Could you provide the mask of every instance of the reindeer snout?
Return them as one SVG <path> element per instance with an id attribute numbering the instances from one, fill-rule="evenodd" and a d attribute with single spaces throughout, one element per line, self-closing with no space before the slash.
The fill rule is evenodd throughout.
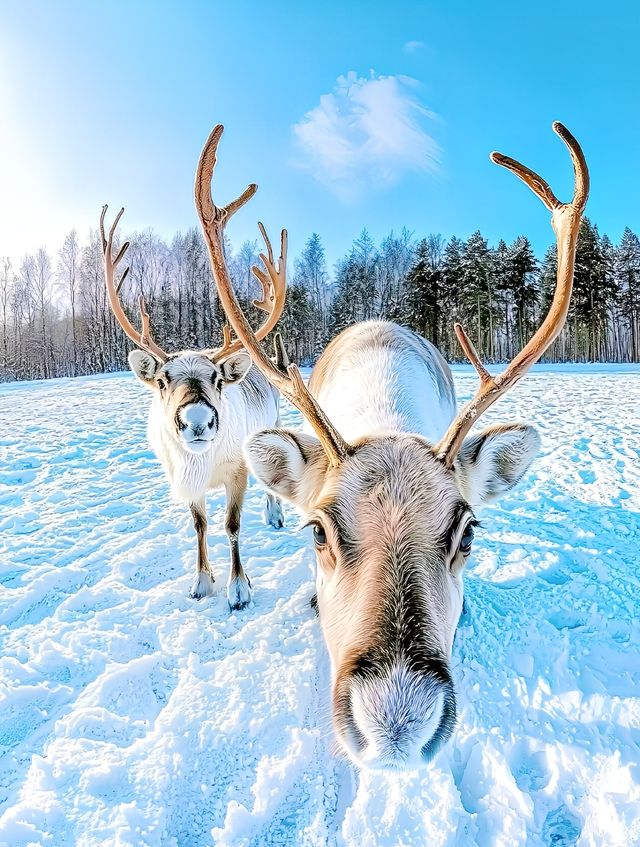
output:
<path id="1" fill-rule="evenodd" d="M 448 671 L 444 677 L 440 668 L 435 672 L 425 671 L 417 672 L 402 666 L 396 666 L 379 674 L 352 675 L 343 689 L 341 713 L 336 714 L 340 740 L 351 758 L 360 766 L 373 769 L 400 770 L 416 769 L 428 762 L 452 733 L 455 723 L 455 697 Z"/>
<path id="2" fill-rule="evenodd" d="M 215 410 L 209 404 L 198 402 L 181 407 L 176 414 L 176 422 L 183 439 L 187 445 L 197 445 L 210 441 L 215 434 L 217 419 Z"/>

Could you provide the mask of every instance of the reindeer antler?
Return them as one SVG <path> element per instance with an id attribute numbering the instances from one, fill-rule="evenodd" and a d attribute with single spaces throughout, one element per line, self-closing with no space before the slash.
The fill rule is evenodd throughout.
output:
<path id="1" fill-rule="evenodd" d="M 558 254 L 556 289 L 548 314 L 536 333 L 499 376 L 492 377 L 483 366 L 473 345 L 460 324 L 455 324 L 455 331 L 462 348 L 478 373 L 481 381 L 476 394 L 453 421 L 437 448 L 438 454 L 447 466 L 451 467 L 466 435 L 483 412 L 512 387 L 543 354 L 559 335 L 567 317 L 572 290 L 576 249 L 581 219 L 589 192 L 589 172 L 583 152 L 575 137 L 559 122 L 553 122 L 553 129 L 569 149 L 574 167 L 574 193 L 571 202 L 564 204 L 559 201 L 546 181 L 533 171 L 511 158 L 495 152 L 491 153 L 492 161 L 512 171 L 537 195 L 552 214 L 552 226 L 556 234 Z"/>
<path id="2" fill-rule="evenodd" d="M 141 294 L 138 299 L 142 325 L 142 331 L 137 331 L 127 318 L 119 298 L 119 292 L 129 272 L 129 266 L 125 269 L 116 287 L 114 279 L 115 270 L 125 254 L 129 246 L 129 241 L 124 242 L 115 258 L 112 252 L 114 234 L 121 217 L 124 212 L 124 208 L 120 209 L 109 231 L 108 237 L 105 237 L 104 221 L 108 206 L 104 204 L 100 218 L 100 230 L 104 262 L 104 271 L 107 294 L 114 316 L 128 337 L 139 347 L 163 362 L 167 361 L 168 355 L 152 338 L 150 328 L 150 317 L 146 309 L 144 298 Z"/>
<path id="3" fill-rule="evenodd" d="M 229 332 L 225 336 L 225 355 L 236 345 L 245 347 L 253 362 L 264 375 L 307 419 L 317 434 L 332 465 L 337 466 L 352 450 L 333 426 L 308 390 L 296 365 L 289 365 L 284 374 L 261 349 L 260 342 L 275 325 L 283 309 L 286 289 L 286 269 L 287 231 L 282 229 L 279 262 L 274 262 L 271 244 L 263 226 L 259 224 L 268 254 L 259 254 L 267 273 L 256 266 L 251 270 L 263 287 L 263 298 L 254 304 L 270 314 L 260 330 L 253 331 L 237 300 L 224 256 L 223 233 L 227 220 L 256 193 L 257 186 L 251 183 L 236 200 L 224 207 L 216 207 L 212 199 L 211 186 L 218 144 L 224 128 L 218 124 L 211 133 L 203 149 L 196 172 L 195 187 L 195 203 L 208 247 L 212 270 L 221 302 L 230 325 L 238 337 L 233 343 Z M 271 302 L 271 309 L 265 308 Z"/>
<path id="4" fill-rule="evenodd" d="M 203 149 L 196 173 L 195 188 L 196 206 L 207 244 L 214 238 L 219 244 L 224 272 L 228 275 L 223 248 L 223 232 L 228 219 L 252 197 L 257 190 L 257 185 L 251 183 L 236 200 L 223 207 L 217 207 L 213 202 L 211 194 L 211 183 L 216 161 L 216 154 L 218 143 L 223 131 L 223 125 L 218 125 L 213 130 Z M 274 263 L 272 247 L 262 223 L 259 226 L 267 248 L 268 257 L 260 255 L 269 276 L 255 266 L 252 271 L 262 286 L 262 297 L 258 300 L 254 300 L 254 305 L 266 313 L 267 318 L 255 334 L 258 341 L 263 340 L 276 325 L 284 309 L 286 288 L 285 272 L 287 249 L 287 241 L 286 230 L 282 232 L 281 253 L 277 268 Z M 243 347 L 243 343 L 240 338 L 232 339 L 229 327 L 223 326 L 223 345 L 213 353 L 214 360 L 218 361 Z M 212 270 L 217 283 L 217 269 L 212 257 Z"/>

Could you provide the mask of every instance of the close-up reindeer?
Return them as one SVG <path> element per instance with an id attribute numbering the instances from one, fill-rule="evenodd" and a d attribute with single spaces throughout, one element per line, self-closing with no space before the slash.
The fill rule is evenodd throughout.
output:
<path id="1" fill-rule="evenodd" d="M 142 295 L 139 300 L 142 329 L 138 332 L 127 318 L 119 298 L 119 292 L 128 272 L 127 267 L 116 284 L 115 273 L 130 244 L 125 242 L 114 257 L 114 234 L 124 210 L 120 210 L 106 236 L 104 225 L 107 207 L 103 206 L 100 222 L 107 294 L 114 315 L 127 336 L 140 348 L 129 353 L 129 364 L 135 375 L 152 393 L 148 422 L 148 441 L 167 474 L 174 498 L 189 504 L 197 537 L 197 572 L 189 595 L 196 600 L 213 594 L 214 578 L 207 548 L 207 519 L 205 498 L 208 491 L 223 486 L 226 494 L 225 527 L 230 547 L 230 567 L 227 589 L 228 601 L 232 610 L 244 608 L 251 600 L 251 585 L 241 563 L 239 544 L 240 515 L 247 482 L 247 466 L 242 450 L 243 442 L 250 433 L 279 423 L 279 394 L 241 348 L 241 342 L 231 340 L 228 328 L 224 326 L 224 342 L 220 348 L 166 353 L 154 340 L 150 332 L 150 319 Z M 268 315 L 255 337 L 263 339 L 277 323 L 284 307 L 285 293 L 284 268 L 281 273 L 276 270 L 270 250 L 263 260 L 268 273 L 254 269 L 263 289 L 263 298 L 254 304 Z M 275 528 L 283 527 L 283 514 L 278 496 L 268 493 L 265 513 L 266 520 Z M 276 361 L 286 361 L 281 339 L 276 336 Z M 240 205 L 231 204 L 219 212 L 229 218 Z M 256 186 L 250 186 L 241 202 L 256 191 Z"/>
<path id="2" fill-rule="evenodd" d="M 560 122 L 552 127 L 569 149 L 575 171 L 574 199 L 563 205 L 540 176 L 512 159 L 494 152 L 490 157 L 524 181 L 551 211 L 558 252 L 556 288 L 550 310 L 536 333 L 499 376 L 490 376 L 460 324 L 455 325 L 456 336 L 481 379 L 476 395 L 458 413 L 451 370 L 434 346 L 404 327 L 381 321 L 360 323 L 345 330 L 329 344 L 315 366 L 307 389 L 295 364 L 281 369 L 264 353 L 235 296 L 222 247 L 228 208 L 213 205 L 211 183 L 222 126 L 215 127 L 202 151 L 196 179 L 196 201 L 221 302 L 235 336 L 244 345 L 257 369 L 302 413 L 314 434 L 274 428 L 250 434 L 245 448 L 252 471 L 271 492 L 297 505 L 311 523 L 317 560 L 317 607 L 331 665 L 333 722 L 341 749 L 359 766 L 387 769 L 415 768 L 428 761 L 454 731 L 456 702 L 450 665 L 453 641 L 463 602 L 463 570 L 471 552 L 476 518 L 473 510 L 511 490 L 524 476 L 540 445 L 539 435 L 531 426 L 521 423 L 492 426 L 474 435 L 468 434 L 481 415 L 516 383 L 553 343 L 565 323 L 572 289 L 577 236 L 590 185 L 587 167 L 580 145 Z M 284 280 L 286 253 L 283 248 L 276 277 L 271 254 L 265 264 L 272 280 Z M 252 185 L 230 206 L 235 211 L 255 192 Z"/>

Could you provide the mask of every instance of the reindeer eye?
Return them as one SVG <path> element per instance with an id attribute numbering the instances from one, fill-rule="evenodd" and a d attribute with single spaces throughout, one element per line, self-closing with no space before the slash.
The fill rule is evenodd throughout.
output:
<path id="1" fill-rule="evenodd" d="M 467 525 L 462 536 L 460 544 L 459 551 L 466 557 L 470 555 L 473 539 L 474 541 L 474 526 L 473 522 L 467 523 Z"/>
<path id="2" fill-rule="evenodd" d="M 158 377 L 157 382 L 158 387 L 161 391 L 166 388 L 166 384 L 164 380 Z"/>
<path id="3" fill-rule="evenodd" d="M 326 534 L 325 531 L 320 524 L 314 524 L 313 529 L 313 537 L 316 547 L 320 547 L 324 546 L 327 542 Z"/>

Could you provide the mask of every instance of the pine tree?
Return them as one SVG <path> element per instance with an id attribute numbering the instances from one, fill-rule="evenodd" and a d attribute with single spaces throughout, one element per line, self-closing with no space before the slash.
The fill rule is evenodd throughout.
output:
<path id="1" fill-rule="evenodd" d="M 298 336 L 298 343 L 304 351 L 304 357 L 308 360 L 315 357 L 319 354 L 327 336 L 328 313 L 331 294 L 324 250 L 320 236 L 316 233 L 312 233 L 299 257 L 295 260 L 293 282 L 298 289 L 293 297 L 301 310 L 303 301 L 306 301 L 304 316 L 305 323 L 304 338 Z"/>
<path id="2" fill-rule="evenodd" d="M 539 284 L 536 276 L 537 264 L 531 245 L 526 237 L 520 236 L 514 241 L 513 245 L 509 248 L 507 260 L 507 279 L 512 298 L 515 314 L 515 339 L 514 347 L 508 355 L 512 357 L 516 351 L 523 348 L 537 327 L 536 310 L 539 300 Z"/>
<path id="3" fill-rule="evenodd" d="M 513 329 L 512 324 L 513 300 L 510 271 L 510 252 L 505 241 L 501 239 L 493 252 L 493 268 L 494 286 L 496 297 L 502 317 L 503 327 L 503 332 L 499 334 L 497 341 L 498 346 L 496 351 L 499 358 L 504 359 L 511 358 L 513 342 Z"/>
<path id="4" fill-rule="evenodd" d="M 494 358 L 494 330 L 497 314 L 495 294 L 493 290 L 492 265 L 492 256 L 486 241 L 477 230 L 465 243 L 462 255 L 462 303 L 470 330 L 476 337 L 476 345 L 481 355 L 490 360 Z"/>
<path id="5" fill-rule="evenodd" d="M 616 319 L 616 311 L 619 300 L 619 290 L 615 273 L 615 249 L 607 234 L 600 237 L 600 253 L 601 261 L 599 279 L 594 295 L 594 340 L 593 357 L 595 361 L 610 359 L 612 345 L 607 343 L 612 335 L 612 326 Z"/>
<path id="6" fill-rule="evenodd" d="M 336 292 L 329 311 L 328 328 L 328 341 L 348 326 L 359 320 L 358 313 L 357 277 L 358 271 L 357 263 L 354 257 L 350 254 L 347 258 L 340 261 L 336 267 Z"/>
<path id="7" fill-rule="evenodd" d="M 357 308 L 358 320 L 369 320 L 378 314 L 375 301 L 376 295 L 376 278 L 378 267 L 378 254 L 374 243 L 367 230 L 363 229 L 359 237 L 354 243 L 351 254 L 351 271 L 354 277 L 354 292 L 357 299 Z"/>
<path id="8" fill-rule="evenodd" d="M 628 336 L 631 360 L 635 362 L 640 361 L 640 238 L 627 227 L 624 231 L 620 244 L 615 255 L 615 273 L 620 294 L 620 300 L 622 308 L 622 316 L 625 321 Z"/>
<path id="9" fill-rule="evenodd" d="M 279 323 L 279 330 L 283 337 L 287 351 L 294 362 L 305 365 L 312 364 L 316 357 L 316 353 L 314 345 L 314 317 L 315 311 L 312 296 L 304 284 L 295 281 L 287 290 L 285 307 Z"/>
<path id="10" fill-rule="evenodd" d="M 405 284 L 407 290 L 406 301 L 406 321 L 411 328 L 438 346 L 439 344 L 440 317 L 442 301 L 442 240 L 440 236 L 431 236 L 430 239 L 421 239 L 416 249 L 414 264 L 406 275 Z"/>
<path id="11" fill-rule="evenodd" d="M 455 322 L 463 320 L 461 297 L 463 282 L 463 257 L 464 245 L 461 239 L 453 237 L 446 245 L 443 255 L 441 267 L 441 274 L 442 278 L 441 287 L 442 299 L 441 312 L 444 318 L 441 328 L 442 349 L 444 354 L 447 358 L 455 360 L 460 358 L 461 352 L 456 340 L 453 328 Z"/>
<path id="12" fill-rule="evenodd" d="M 588 218 L 584 218 L 581 224 L 577 245 L 574 281 L 574 357 L 593 361 L 599 357 L 603 333 L 606 326 L 609 305 L 616 294 L 616 289 L 613 265 L 613 254 L 608 245 L 604 251 L 597 227 L 592 225 Z"/>

